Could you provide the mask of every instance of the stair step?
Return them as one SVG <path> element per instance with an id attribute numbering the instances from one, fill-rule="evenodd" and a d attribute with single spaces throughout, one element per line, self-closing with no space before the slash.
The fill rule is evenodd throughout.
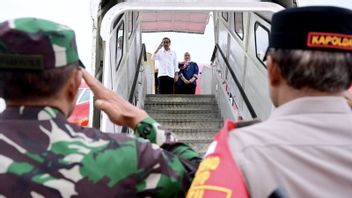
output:
<path id="1" fill-rule="evenodd" d="M 214 101 L 209 102 L 207 101 L 196 101 L 198 100 L 190 101 L 170 101 L 166 100 L 160 101 L 150 101 L 146 100 L 145 103 L 145 104 L 152 105 L 217 105 L 217 104 L 214 98 Z"/>
<path id="2" fill-rule="evenodd" d="M 185 140 L 182 142 L 189 144 L 210 144 L 212 142 L 212 138 L 211 140 L 197 139 L 193 139 L 195 140 Z"/>
<path id="3" fill-rule="evenodd" d="M 221 122 L 216 122 L 209 121 L 205 122 L 160 122 L 164 127 L 172 131 L 174 131 L 174 129 L 203 129 L 216 130 L 222 127 L 223 123 Z"/>
<path id="4" fill-rule="evenodd" d="M 171 132 L 178 133 L 211 133 L 211 132 L 215 134 L 221 130 L 221 128 L 215 129 L 199 129 L 193 128 L 191 129 L 175 129 Z"/>
<path id="5" fill-rule="evenodd" d="M 147 95 L 145 101 L 144 108 L 150 116 L 157 120 L 163 126 L 173 132 L 179 141 L 188 144 L 196 150 L 200 155 L 204 155 L 210 143 L 213 141 L 214 137 L 223 126 L 223 121 L 214 95 L 177 95 L 172 94 L 168 95 Z"/>
<path id="6" fill-rule="evenodd" d="M 219 110 L 217 109 L 210 110 L 206 109 L 177 109 L 173 108 L 175 109 L 147 109 L 149 110 L 144 109 L 149 113 L 147 114 L 186 114 L 184 113 L 201 114 L 209 113 L 214 114 L 212 113 L 220 114 Z"/>
<path id="7" fill-rule="evenodd" d="M 173 122 L 177 123 L 182 122 L 188 122 L 186 121 L 193 122 L 218 122 L 222 123 L 223 122 L 222 119 L 215 117 L 205 118 L 195 114 L 190 114 L 190 115 L 183 117 L 179 116 L 169 117 L 162 117 L 158 118 L 152 117 L 155 119 L 159 122 Z"/>
<path id="8" fill-rule="evenodd" d="M 177 128 L 184 129 L 207 129 L 211 130 L 218 129 L 222 127 L 223 123 L 218 121 L 209 120 L 205 122 L 197 121 L 177 121 L 173 120 L 171 121 L 160 121 L 161 125 L 168 129 L 173 129 Z"/>
<path id="9" fill-rule="evenodd" d="M 186 119 L 184 120 L 193 119 L 198 119 L 207 120 L 220 119 L 221 121 L 221 117 L 219 113 L 211 113 L 207 112 L 209 113 L 197 113 L 199 114 L 193 113 L 179 113 L 169 114 L 153 113 L 149 113 L 149 115 L 153 118 L 157 120 L 178 119 Z"/>
<path id="10" fill-rule="evenodd" d="M 154 102 L 161 103 L 167 102 L 172 103 L 198 103 L 216 103 L 216 100 L 214 96 L 200 95 L 194 96 L 196 95 L 147 95 L 145 102 L 148 103 L 156 103 Z"/>
<path id="11" fill-rule="evenodd" d="M 174 132 L 178 140 L 182 142 L 188 140 L 195 140 L 193 139 L 206 140 L 211 141 L 217 133 L 218 132 L 191 132 L 193 133 L 185 132 Z"/>
<path id="12" fill-rule="evenodd" d="M 146 98 L 215 98 L 215 96 L 213 95 L 202 94 L 202 95 L 183 94 L 148 94 L 147 93 Z"/>
<path id="13" fill-rule="evenodd" d="M 196 143 L 188 142 L 184 142 L 189 145 L 195 150 L 202 156 L 202 154 L 205 155 L 203 154 L 207 151 L 209 144 L 210 146 L 211 141 L 209 142 Z"/>
<path id="14" fill-rule="evenodd" d="M 205 105 L 199 104 L 190 104 L 186 105 L 182 104 L 145 104 L 144 109 L 148 111 L 149 110 L 198 110 L 196 109 L 202 110 L 206 110 L 210 111 L 214 110 L 218 108 L 216 105 L 212 105 L 204 104 Z"/>

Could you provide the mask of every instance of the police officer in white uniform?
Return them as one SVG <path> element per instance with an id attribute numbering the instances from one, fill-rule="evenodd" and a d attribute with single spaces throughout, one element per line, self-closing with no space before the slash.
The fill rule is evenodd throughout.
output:
<path id="1" fill-rule="evenodd" d="M 352 82 L 352 10 L 334 7 L 305 7 L 284 10 L 274 15 L 272 19 L 271 36 L 267 58 L 267 67 L 269 75 L 270 93 L 273 103 L 277 107 L 267 121 L 254 125 L 234 130 L 230 135 L 228 140 L 232 155 L 245 177 L 251 197 L 266 197 L 280 186 L 284 189 L 290 197 L 350 197 L 352 192 L 352 112 L 343 95 Z"/>

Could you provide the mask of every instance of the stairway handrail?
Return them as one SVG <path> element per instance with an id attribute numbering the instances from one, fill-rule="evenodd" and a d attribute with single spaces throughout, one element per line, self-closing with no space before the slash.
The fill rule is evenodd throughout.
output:
<path id="1" fill-rule="evenodd" d="M 253 119 L 258 117 L 254 110 L 244 90 L 234 72 L 232 68 L 231 68 L 229 63 L 225 55 L 221 49 L 219 45 L 220 44 L 215 44 L 215 46 L 212 54 L 211 61 L 213 63 L 216 57 L 216 52 L 219 51 L 223 59 L 224 60 L 227 67 L 230 72 L 231 76 L 235 82 L 244 101 Z"/>
<path id="2" fill-rule="evenodd" d="M 133 103 L 133 99 L 135 95 L 135 91 L 137 83 L 138 77 L 139 77 L 140 69 L 142 62 L 142 57 L 144 57 L 143 61 L 147 61 L 146 50 L 145 44 L 143 42 L 141 49 L 138 60 L 137 64 L 136 73 L 135 72 L 133 83 L 131 88 L 129 97 L 128 101 L 134 105 L 136 105 Z M 128 127 L 124 126 L 126 127 L 123 127 L 121 132 L 123 133 L 127 133 L 127 131 Z"/>
<path id="3" fill-rule="evenodd" d="M 146 50 L 145 45 L 143 42 L 142 46 L 139 56 L 137 64 L 136 72 L 134 78 L 130 93 L 129 98 L 129 102 L 131 103 L 133 102 L 133 98 L 135 93 L 135 90 L 137 82 L 139 75 L 140 72 L 139 72 L 141 65 L 142 61 L 142 57 L 144 57 L 143 61 L 147 61 Z"/>

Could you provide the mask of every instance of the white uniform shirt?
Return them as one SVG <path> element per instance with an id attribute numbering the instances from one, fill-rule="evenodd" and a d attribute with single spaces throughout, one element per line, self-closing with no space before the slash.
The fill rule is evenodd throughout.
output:
<path id="1" fill-rule="evenodd" d="M 161 49 L 155 54 L 153 54 L 152 58 L 153 60 L 157 60 L 159 61 L 158 72 L 158 77 L 163 76 L 168 76 L 174 79 L 175 73 L 179 71 L 178 64 L 177 60 L 176 53 L 172 50 L 171 49 L 167 51 L 163 49 Z"/>
<path id="2" fill-rule="evenodd" d="M 245 176 L 251 197 L 266 197 L 280 186 L 286 190 L 289 197 L 319 198 L 330 197 L 352 197 L 352 111 L 343 97 L 306 97 L 291 101 L 281 106 L 275 110 L 267 121 L 247 127 L 236 129 L 230 136 L 228 141 L 233 157 L 237 162 Z"/>

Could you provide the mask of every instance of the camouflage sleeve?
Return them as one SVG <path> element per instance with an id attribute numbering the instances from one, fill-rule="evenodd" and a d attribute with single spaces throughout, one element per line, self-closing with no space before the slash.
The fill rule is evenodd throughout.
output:
<path id="1" fill-rule="evenodd" d="M 141 137 L 148 140 L 152 143 L 159 145 L 162 148 L 172 153 L 180 158 L 180 159 L 195 162 L 196 164 L 199 163 L 199 158 L 200 160 L 199 154 L 195 151 L 188 145 L 177 141 L 175 137 L 172 132 L 168 131 L 160 125 L 160 124 L 150 117 L 148 117 L 138 124 L 135 130 L 136 136 Z"/>
<path id="2" fill-rule="evenodd" d="M 150 155 L 153 155 L 153 152 L 161 152 L 159 160 L 163 161 L 163 163 L 167 163 L 165 167 L 166 168 L 170 169 L 172 174 L 166 177 L 174 177 L 174 180 L 171 180 L 163 184 L 160 184 L 164 186 L 163 188 L 167 189 L 171 187 L 170 182 L 172 181 L 178 183 L 173 185 L 172 189 L 178 188 L 180 192 L 179 196 L 183 196 L 189 187 L 189 182 L 191 182 L 194 177 L 196 171 L 201 160 L 198 153 L 192 149 L 189 145 L 183 143 L 177 142 L 177 140 L 172 133 L 162 128 L 163 127 L 152 118 L 147 118 L 138 124 L 135 131 L 137 136 L 142 137 L 150 141 L 155 149 L 162 148 L 156 151 L 153 151 L 149 149 L 143 149 L 143 152 L 151 152 Z M 164 192 L 177 192 L 170 189 Z M 163 197 L 169 197 L 162 193 Z M 143 153 L 144 158 L 140 160 L 146 159 Z M 148 162 L 151 160 L 147 158 Z"/>

